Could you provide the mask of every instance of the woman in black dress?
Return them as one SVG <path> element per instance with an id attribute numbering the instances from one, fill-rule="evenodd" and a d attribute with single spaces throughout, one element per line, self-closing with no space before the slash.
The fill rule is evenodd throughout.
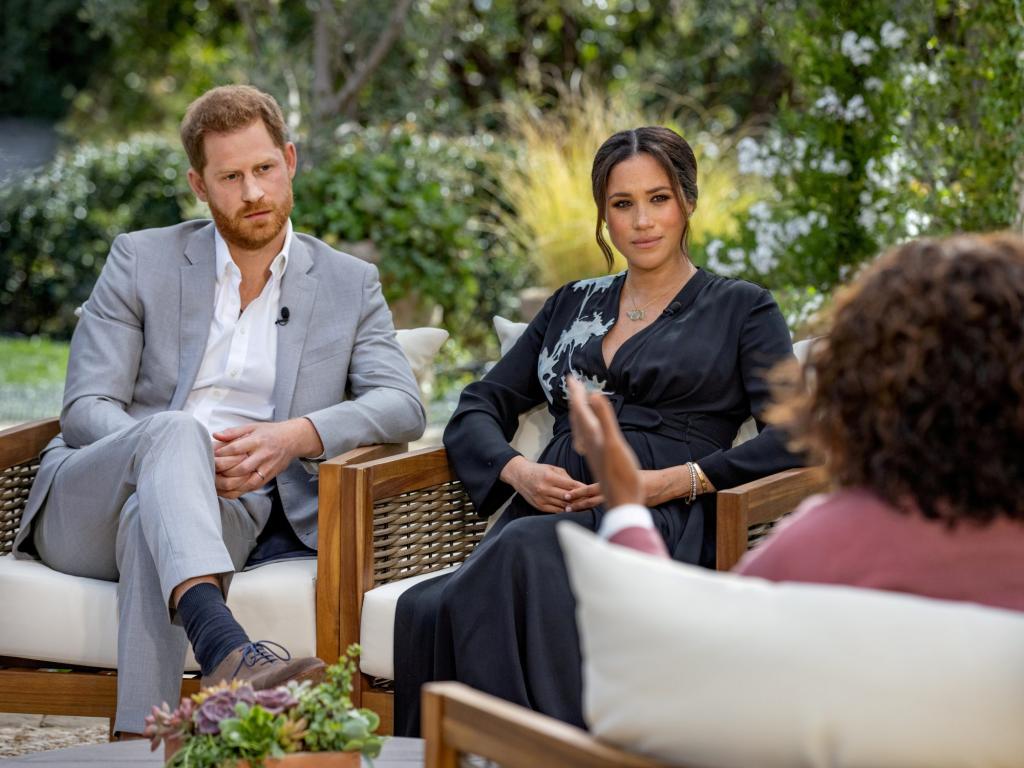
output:
<path id="1" fill-rule="evenodd" d="M 714 489 L 731 487 L 799 464 L 776 431 L 759 420 L 770 396 L 765 371 L 793 353 L 788 328 L 769 292 L 751 283 L 715 276 L 694 266 L 687 253 L 688 222 L 697 204 L 696 162 L 689 144 L 668 128 L 648 127 L 614 134 L 598 150 L 591 175 L 597 211 L 597 240 L 611 267 L 612 260 L 604 229 L 627 262 L 627 272 L 568 284 L 554 293 L 514 346 L 481 381 L 467 386 L 443 437 L 450 461 L 481 516 L 488 516 L 512 499 L 478 548 L 458 571 L 413 587 L 400 600 L 395 626 L 396 735 L 419 734 L 419 686 L 431 680 L 455 680 L 582 727 L 581 663 L 572 596 L 554 525 L 567 519 L 596 531 L 603 513 L 602 500 L 582 457 L 572 451 L 564 377 L 573 376 L 610 397 L 627 440 L 642 464 L 648 506 L 671 554 L 678 560 L 714 567 Z M 521 413 L 544 401 L 555 419 L 554 435 L 536 463 L 509 447 Z M 736 448 L 730 447 L 741 424 L 753 412 L 760 434 Z"/>

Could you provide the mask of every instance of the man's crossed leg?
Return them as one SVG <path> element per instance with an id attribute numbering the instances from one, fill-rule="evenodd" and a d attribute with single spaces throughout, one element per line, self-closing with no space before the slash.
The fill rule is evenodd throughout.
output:
<path id="1" fill-rule="evenodd" d="M 41 559 L 56 570 L 80 576 L 118 581 L 118 700 L 115 731 L 141 734 L 144 716 L 154 704 L 177 701 L 187 645 L 190 640 L 207 684 L 237 676 L 250 678 L 257 687 L 274 686 L 287 679 L 317 679 L 325 666 L 318 658 L 284 659 L 265 646 L 253 644 L 223 603 L 231 575 L 244 564 L 271 512 L 270 496 L 253 492 L 234 500 L 217 497 L 210 433 L 193 416 L 180 412 L 159 413 L 74 452 L 62 463 L 34 527 L 34 542 Z"/>

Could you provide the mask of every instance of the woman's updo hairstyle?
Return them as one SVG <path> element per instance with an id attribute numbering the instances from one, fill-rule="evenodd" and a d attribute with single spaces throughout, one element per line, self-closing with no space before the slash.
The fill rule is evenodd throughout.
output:
<path id="1" fill-rule="evenodd" d="M 606 221 L 607 191 L 608 180 L 613 168 L 621 162 L 640 154 L 647 154 L 656 160 L 664 169 L 670 180 L 686 221 L 680 244 L 683 253 L 688 255 L 689 213 L 683 201 L 695 209 L 698 197 L 696 158 L 689 144 L 675 132 L 665 127 L 651 126 L 618 132 L 605 141 L 596 154 L 592 169 L 592 189 L 597 211 L 596 239 L 610 270 L 614 262 L 613 253 L 603 234 L 603 227 Z"/>

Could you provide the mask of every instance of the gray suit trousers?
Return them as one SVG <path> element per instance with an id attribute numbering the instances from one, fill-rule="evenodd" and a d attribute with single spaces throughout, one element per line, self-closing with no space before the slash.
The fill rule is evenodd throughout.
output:
<path id="1" fill-rule="evenodd" d="M 76 451 L 62 462 L 34 525 L 33 540 L 41 559 L 52 569 L 78 576 L 118 581 L 118 698 L 115 730 L 141 733 L 145 716 L 153 705 L 177 703 L 188 640 L 169 607 L 172 589 L 182 582 L 199 575 L 221 574 L 225 593 L 232 573 L 243 566 L 269 516 L 271 503 L 267 495 L 249 494 L 236 501 L 216 496 L 211 439 L 205 428 L 190 415 L 175 411 L 156 414 Z"/>

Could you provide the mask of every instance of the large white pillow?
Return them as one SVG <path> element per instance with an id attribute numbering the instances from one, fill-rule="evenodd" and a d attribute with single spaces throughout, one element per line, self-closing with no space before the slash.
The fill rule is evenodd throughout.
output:
<path id="1" fill-rule="evenodd" d="M 553 432 L 554 419 L 548 411 L 547 403 L 543 403 L 520 415 L 518 430 L 509 444 L 529 460 L 536 461 L 550 440 Z M 527 327 L 527 323 L 515 322 L 496 315 L 493 319 L 493 325 L 498 336 L 502 357 L 511 349 Z"/>
<path id="2" fill-rule="evenodd" d="M 1024 766 L 1024 614 L 984 607 L 850 587 L 775 583 L 687 566 L 609 544 L 575 524 L 562 523 L 558 530 L 577 603 L 577 615 L 584 660 L 585 716 L 595 736 L 629 750 L 693 768 L 827 766 L 831 768 L 940 768 L 960 766 Z"/>

